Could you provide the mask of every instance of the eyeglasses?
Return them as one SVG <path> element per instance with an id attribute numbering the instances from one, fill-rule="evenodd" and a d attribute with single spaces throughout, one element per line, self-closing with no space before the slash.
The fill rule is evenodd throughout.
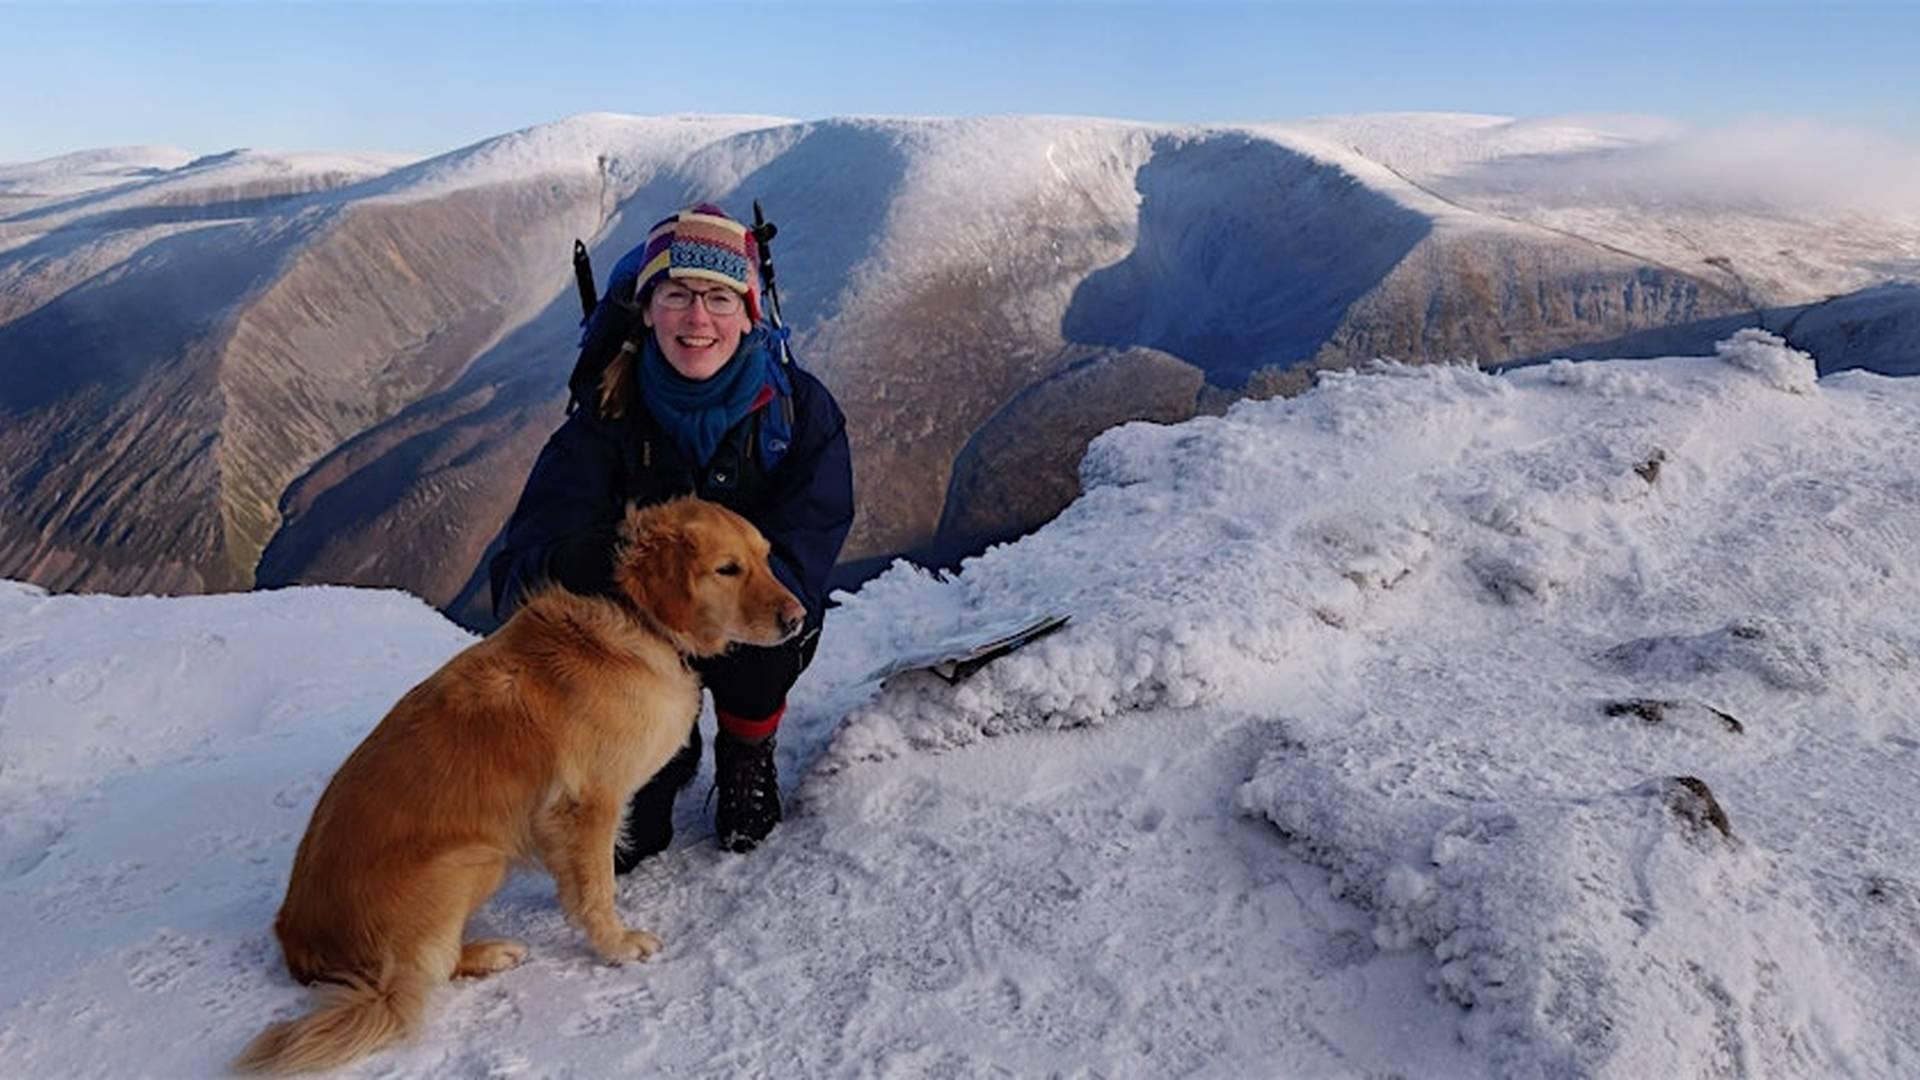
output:
<path id="1" fill-rule="evenodd" d="M 712 316 L 727 316 L 739 312 L 744 304 L 741 295 L 724 286 L 701 291 L 697 291 L 678 285 L 662 285 L 653 294 L 654 301 L 667 310 L 681 311 L 691 308 L 696 296 Z"/>

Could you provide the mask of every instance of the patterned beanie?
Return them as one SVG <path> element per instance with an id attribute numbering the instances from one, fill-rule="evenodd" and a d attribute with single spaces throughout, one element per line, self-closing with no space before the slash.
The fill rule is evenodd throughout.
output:
<path id="1" fill-rule="evenodd" d="M 756 323 L 762 320 L 757 269 L 757 245 L 751 229 L 729 218 L 721 208 L 709 203 L 701 203 L 655 223 L 646 241 L 634 295 L 635 303 L 643 303 L 652 288 L 664 280 L 703 280 L 725 285 L 744 295 L 748 316 Z"/>

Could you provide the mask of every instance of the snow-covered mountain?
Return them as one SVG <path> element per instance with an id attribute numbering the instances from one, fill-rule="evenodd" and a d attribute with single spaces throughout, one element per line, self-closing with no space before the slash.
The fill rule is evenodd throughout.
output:
<path id="1" fill-rule="evenodd" d="M 619 907 L 667 942 L 647 965 L 600 966 L 565 924 L 545 878 L 518 879 L 482 914 L 483 929 L 529 940 L 535 955 L 523 969 L 440 991 L 421 1037 L 367 1061 L 354 1075 L 1078 1075 L 1907 1077 L 1920 1061 L 1920 598 L 1920 384 L 1854 371 L 1817 378 L 1811 357 L 1750 331 L 1703 357 L 1539 365 L 1497 375 L 1445 364 L 1330 375 L 1300 398 L 1239 402 L 1220 417 L 1122 426 L 1094 440 L 1082 469 L 1085 492 L 1055 522 L 944 577 L 897 564 L 831 611 L 816 664 L 796 689 L 780 743 L 791 818 L 752 856 L 718 854 L 696 787 L 680 809 L 677 844 L 620 885 Z M 0 921 L 15 929 L 0 986 L 0 1059 L 19 1076 L 215 1075 L 252 1033 L 305 1000 L 281 969 L 269 928 L 300 832 L 329 773 L 399 694 L 472 639 L 416 599 L 392 592 L 315 587 L 200 599 L 65 596 L 0 584 Z M 969 628 L 1057 609 L 1072 625 L 952 687 L 928 674 L 871 680 L 883 663 Z"/>
<path id="2" fill-rule="evenodd" d="M 145 149 L 0 168 L 0 359 L 0 571 L 59 587 L 188 591 L 303 581 L 400 585 L 475 623 L 485 623 L 480 566 L 538 445 L 558 420 L 578 319 L 566 257 L 574 236 L 589 238 L 602 272 L 666 209 L 703 196 L 743 212 L 760 197 L 781 226 L 780 280 L 803 359 L 830 383 L 851 416 L 861 511 L 848 558 L 969 551 L 1043 522 L 1069 500 L 1086 436 L 1117 420 L 1217 413 L 1233 398 L 1299 390 L 1313 371 L 1372 359 L 1524 361 L 1589 347 L 1624 356 L 1656 331 L 1663 352 L 1701 350 L 1742 322 L 1784 330 L 1799 309 L 1914 278 L 1920 257 L 1914 162 L 1882 148 L 1817 143 L 1857 167 L 1781 180 L 1785 140 L 1707 138 L 1639 118 L 1533 121 L 1441 114 L 1340 117 L 1287 124 L 1181 127 L 1071 118 L 781 120 L 763 117 L 636 117 L 594 113 L 407 164 L 359 156 L 238 153 L 185 162 Z M 1859 336 L 1843 305 L 1827 309 L 1845 339 Z M 1900 322 L 1908 293 L 1876 292 Z M 1875 366 L 1884 359 L 1853 346 L 1847 363 Z"/>

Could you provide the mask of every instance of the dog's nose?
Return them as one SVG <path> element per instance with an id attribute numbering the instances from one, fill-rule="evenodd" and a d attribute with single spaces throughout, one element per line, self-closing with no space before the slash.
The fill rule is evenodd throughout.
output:
<path id="1" fill-rule="evenodd" d="M 790 638 L 799 631 L 804 622 L 805 614 L 804 608 L 797 603 L 789 602 L 776 616 L 778 625 L 783 637 Z"/>

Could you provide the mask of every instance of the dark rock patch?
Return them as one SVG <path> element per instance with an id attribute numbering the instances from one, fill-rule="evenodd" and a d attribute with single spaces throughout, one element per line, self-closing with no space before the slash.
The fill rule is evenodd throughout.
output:
<path id="1" fill-rule="evenodd" d="M 1607 717 L 1634 716 L 1651 725 L 1657 725 L 1665 722 L 1667 710 L 1678 706 L 1679 702 L 1656 699 L 1636 698 L 1605 703 L 1603 711 Z"/>
<path id="2" fill-rule="evenodd" d="M 1710 826 L 1726 839 L 1732 839 L 1729 819 L 1705 782 L 1696 777 L 1684 776 L 1671 778 L 1665 782 L 1665 795 L 1667 806 L 1691 828 L 1699 834 Z"/>
<path id="3" fill-rule="evenodd" d="M 1663 465 L 1667 458 L 1666 452 L 1662 449 L 1656 447 L 1647 459 L 1637 464 L 1633 467 L 1636 474 L 1650 485 L 1655 484 L 1658 480 Z"/>
<path id="4" fill-rule="evenodd" d="M 1602 712 L 1608 717 L 1633 716 L 1649 726 L 1684 722 L 1691 717 L 1702 714 L 1710 718 L 1723 730 L 1733 734 L 1744 734 L 1744 724 L 1727 712 L 1697 701 L 1648 698 L 1627 698 L 1607 702 L 1602 705 Z"/>

